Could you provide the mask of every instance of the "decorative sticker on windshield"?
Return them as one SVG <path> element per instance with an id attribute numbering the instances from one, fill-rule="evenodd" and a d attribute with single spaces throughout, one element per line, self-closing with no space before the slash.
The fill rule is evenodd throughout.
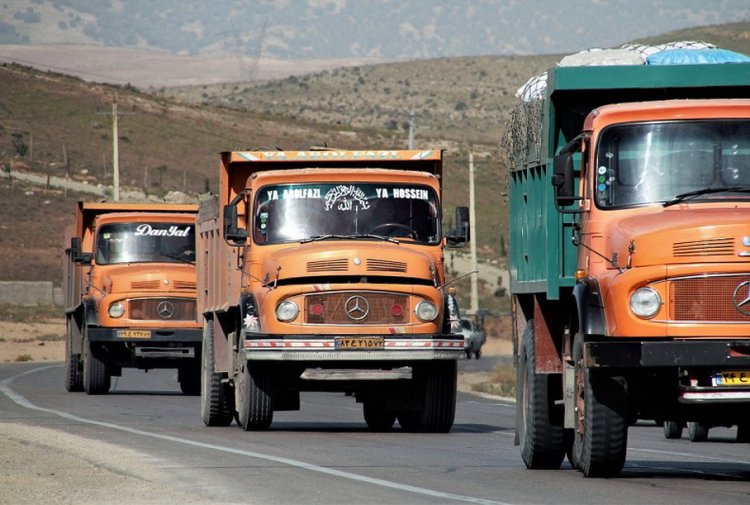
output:
<path id="1" fill-rule="evenodd" d="M 325 210 L 329 211 L 334 208 L 341 211 L 362 210 L 368 210 L 370 206 L 365 193 L 361 188 L 350 185 L 338 185 L 329 190 L 324 197 L 325 201 Z"/>
<path id="2" fill-rule="evenodd" d="M 149 224 L 141 224 L 136 229 L 134 236 L 154 236 L 177 237 L 188 237 L 191 230 L 191 226 L 187 226 L 182 230 L 179 226 L 171 225 L 167 228 L 158 228 L 154 227 Z"/>

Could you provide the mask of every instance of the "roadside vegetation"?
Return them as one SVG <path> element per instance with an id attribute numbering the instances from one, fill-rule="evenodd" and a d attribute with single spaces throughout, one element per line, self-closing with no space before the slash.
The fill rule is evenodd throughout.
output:
<path id="1" fill-rule="evenodd" d="M 52 305 L 25 306 L 5 304 L 0 304 L 0 321 L 4 322 L 21 323 L 40 323 L 47 322 L 51 320 L 58 321 L 63 319 L 63 311 L 61 307 Z"/>

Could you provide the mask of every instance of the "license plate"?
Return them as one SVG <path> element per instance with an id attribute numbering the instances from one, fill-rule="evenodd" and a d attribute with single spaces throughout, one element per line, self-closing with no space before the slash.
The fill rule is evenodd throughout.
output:
<path id="1" fill-rule="evenodd" d="M 750 370 L 736 370 L 732 371 L 724 371 L 714 374 L 712 378 L 712 384 L 715 386 L 750 386 Z"/>
<path id="2" fill-rule="evenodd" d="M 146 339 L 151 338 L 151 330 L 118 330 L 117 334 L 119 338 L 132 339 Z"/>
<path id="3" fill-rule="evenodd" d="M 384 349 L 384 337 L 341 337 L 335 339 L 335 345 L 336 349 Z"/>

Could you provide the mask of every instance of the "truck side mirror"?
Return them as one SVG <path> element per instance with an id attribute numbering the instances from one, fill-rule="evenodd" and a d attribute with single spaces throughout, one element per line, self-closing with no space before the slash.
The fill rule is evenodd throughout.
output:
<path id="1" fill-rule="evenodd" d="M 83 253 L 82 248 L 81 237 L 71 237 L 70 254 L 70 258 L 73 262 L 80 263 L 89 263 L 93 256 L 89 253 Z"/>
<path id="2" fill-rule="evenodd" d="M 236 246 L 243 245 L 247 242 L 248 234 L 246 229 L 238 227 L 238 219 L 237 202 L 234 201 L 224 207 L 223 211 L 224 239 Z"/>
<path id="3" fill-rule="evenodd" d="M 469 213 L 468 207 L 457 207 L 455 213 L 455 228 L 448 233 L 446 237 L 447 247 L 457 248 L 465 246 L 468 242 L 470 238 Z"/>
<path id="4" fill-rule="evenodd" d="M 555 156 L 553 161 L 554 165 L 551 183 L 555 187 L 558 206 L 563 206 L 571 204 L 574 199 L 574 170 L 572 153 L 563 153 Z"/>

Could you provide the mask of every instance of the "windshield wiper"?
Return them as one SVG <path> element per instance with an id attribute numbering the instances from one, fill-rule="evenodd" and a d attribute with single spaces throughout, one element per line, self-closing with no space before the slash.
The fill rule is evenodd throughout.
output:
<path id="1" fill-rule="evenodd" d="M 671 206 L 679 203 L 687 199 L 707 194 L 727 192 L 733 192 L 750 193 L 750 187 L 733 186 L 731 187 L 709 187 L 676 195 L 673 199 L 664 202 L 662 206 L 666 207 Z"/>
<path id="2" fill-rule="evenodd" d="M 390 237 L 374 234 L 367 233 L 363 234 L 356 234 L 351 236 L 351 237 L 356 238 L 372 238 L 391 242 L 396 244 L 401 243 L 397 239 Z"/>
<path id="3" fill-rule="evenodd" d="M 177 260 L 186 263 L 193 265 L 195 264 L 195 262 L 181 256 L 160 252 L 159 251 L 158 255 L 164 257 Z"/>
<path id="4" fill-rule="evenodd" d="M 387 241 L 394 243 L 399 243 L 399 241 L 393 238 L 379 235 L 371 234 L 354 234 L 350 235 L 330 234 L 325 235 L 319 235 L 310 237 L 300 240 L 300 243 L 307 243 L 317 241 L 327 240 L 332 239 L 341 239 L 345 240 L 348 239 L 371 238 Z"/>

